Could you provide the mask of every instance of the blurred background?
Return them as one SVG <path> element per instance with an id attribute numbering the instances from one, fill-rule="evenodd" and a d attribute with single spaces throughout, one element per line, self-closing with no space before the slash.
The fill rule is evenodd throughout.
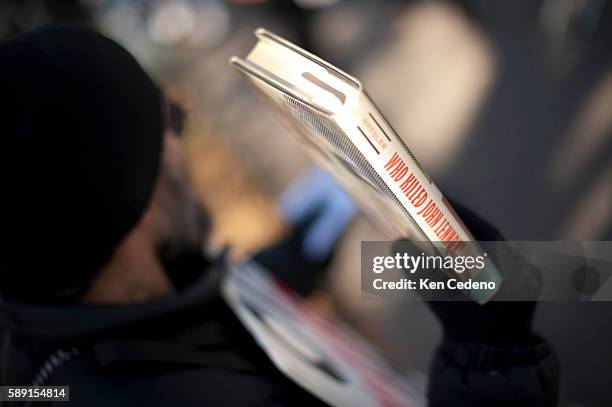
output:
<path id="1" fill-rule="evenodd" d="M 246 255 L 280 238 L 288 227 L 277 209 L 277 199 L 293 179 L 312 164 L 297 144 L 227 63 L 230 55 L 244 56 L 254 43 L 253 30 L 261 25 L 282 35 L 362 80 L 371 96 L 443 191 L 496 225 L 509 240 L 612 240 L 612 2 L 601 0 L 495 0 L 418 1 L 396 0 L 165 0 L 120 1 L 116 0 L 16 0 L 0 2 L 0 37 L 6 37 L 54 21 L 72 21 L 90 25 L 125 45 L 163 86 L 168 94 L 189 110 L 184 138 L 196 187 L 214 215 L 216 240 L 227 242 Z M 429 360 L 440 335 L 437 323 L 423 304 L 412 302 L 382 303 L 361 301 L 359 255 L 360 241 L 384 238 L 360 216 L 352 224 L 319 291 L 317 304 L 347 321 L 372 342 L 407 380 L 425 380 Z M 536 330 L 551 342 L 562 363 L 562 406 L 609 406 L 612 401 L 612 303 L 544 303 L 537 309 Z"/>

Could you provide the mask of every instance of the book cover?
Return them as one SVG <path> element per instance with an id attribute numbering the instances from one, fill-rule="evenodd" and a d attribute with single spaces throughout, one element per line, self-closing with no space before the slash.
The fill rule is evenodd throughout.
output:
<path id="1" fill-rule="evenodd" d="M 329 171 L 336 181 L 348 191 L 364 211 L 389 239 L 406 238 L 418 243 L 426 251 L 436 251 L 442 255 L 478 255 L 477 245 L 464 243 L 475 239 L 408 148 L 373 103 L 358 80 L 319 58 L 263 28 L 255 31 L 257 43 L 245 59 L 233 57 L 229 63 L 244 75 L 258 94 L 272 106 L 282 121 L 298 135 L 298 140 L 318 164 Z M 460 278 L 500 282 L 501 277 L 492 262 L 488 262 L 486 269 L 476 273 L 463 273 Z M 493 294 L 479 292 L 471 295 L 477 302 L 486 302 Z"/>

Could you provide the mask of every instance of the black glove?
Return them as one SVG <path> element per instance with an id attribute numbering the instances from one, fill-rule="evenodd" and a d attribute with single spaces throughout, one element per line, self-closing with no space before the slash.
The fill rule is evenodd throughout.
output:
<path id="1" fill-rule="evenodd" d="M 331 251 L 325 258 L 317 260 L 311 260 L 305 257 L 302 249 L 305 236 L 322 209 L 317 208 L 314 212 L 304 217 L 300 223 L 294 225 L 289 235 L 277 243 L 264 249 L 253 256 L 253 260 L 267 269 L 277 279 L 281 281 L 299 294 L 305 297 L 317 289 L 328 268 L 332 261 L 335 250 Z"/>
<path id="2" fill-rule="evenodd" d="M 526 344 L 533 340 L 531 332 L 536 297 L 539 286 L 538 271 L 521 257 L 507 244 L 503 243 L 503 238 L 496 228 L 463 206 L 454 203 L 454 208 L 465 224 L 494 262 L 502 275 L 502 285 L 493 300 L 484 305 L 480 305 L 466 298 L 455 301 L 445 301 L 432 300 L 426 301 L 442 325 L 445 339 L 466 342 L 475 342 L 498 346 L 505 346 Z M 428 276 L 444 280 L 445 276 L 441 270 L 428 271 Z M 397 247 L 404 251 L 411 245 L 402 240 Z M 505 301 L 498 299 L 522 299 L 522 301 Z M 417 274 L 411 278 L 420 278 Z"/>

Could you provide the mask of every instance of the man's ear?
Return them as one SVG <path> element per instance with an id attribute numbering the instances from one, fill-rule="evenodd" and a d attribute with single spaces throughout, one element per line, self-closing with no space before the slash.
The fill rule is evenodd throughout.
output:
<path id="1" fill-rule="evenodd" d="M 81 297 L 81 302 L 86 303 L 109 304 L 122 304 L 142 302 L 162 297 L 171 293 L 174 289 L 171 282 L 167 276 L 161 263 L 158 258 L 155 246 L 148 235 L 141 230 L 141 223 L 123 239 L 116 248 L 110 260 L 101 270 L 93 280 L 88 291 Z"/>
<path id="2" fill-rule="evenodd" d="M 167 215 L 167 211 L 175 208 L 168 208 L 170 200 L 169 197 L 173 192 L 168 186 L 168 178 L 170 169 L 173 163 L 176 148 L 173 144 L 177 141 L 173 140 L 172 132 L 168 130 L 164 133 L 163 141 L 162 156 L 160 162 L 160 167 L 158 173 L 158 178 L 147 208 L 143 214 L 136 228 L 147 237 L 157 250 L 160 244 L 171 235 L 172 226 L 171 219 Z"/>

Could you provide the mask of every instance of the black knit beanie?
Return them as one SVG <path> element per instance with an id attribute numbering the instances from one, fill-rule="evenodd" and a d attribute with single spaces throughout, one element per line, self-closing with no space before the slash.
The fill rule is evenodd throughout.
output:
<path id="1" fill-rule="evenodd" d="M 0 236 L 0 293 L 10 300 L 42 303 L 74 300 L 87 286 L 93 276 L 109 260 L 115 246 L 139 220 L 149 203 L 159 170 L 163 129 L 160 91 L 133 57 L 115 42 L 90 30 L 73 26 L 47 26 L 0 44 Z"/>

